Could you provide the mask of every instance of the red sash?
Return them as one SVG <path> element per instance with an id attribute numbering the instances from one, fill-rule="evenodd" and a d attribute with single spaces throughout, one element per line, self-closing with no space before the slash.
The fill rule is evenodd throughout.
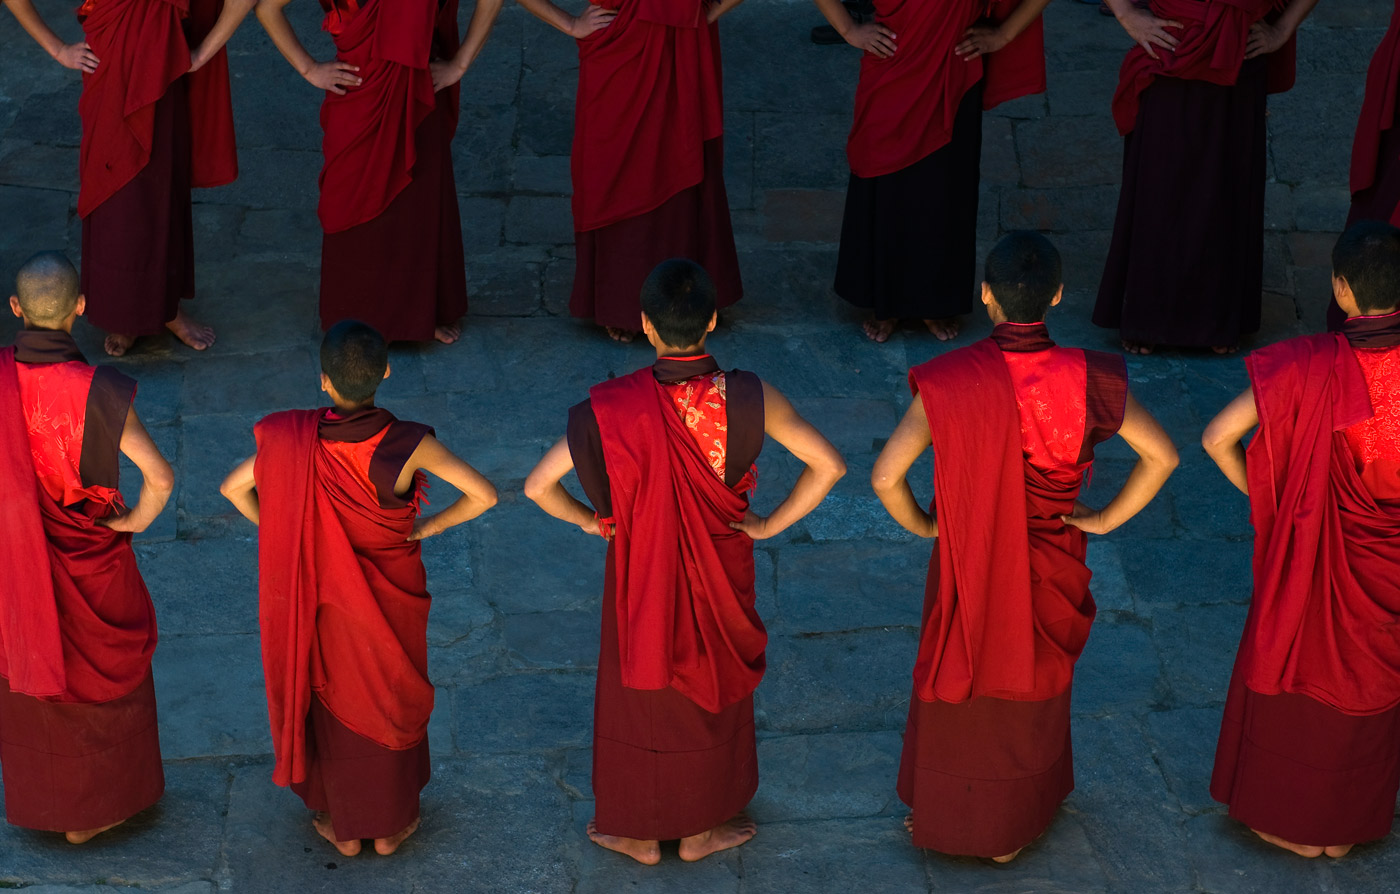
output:
<path id="1" fill-rule="evenodd" d="M 712 714 L 752 693 L 765 671 L 766 631 L 755 609 L 753 541 L 727 525 L 742 519 L 747 505 L 747 480 L 735 488 L 728 487 L 716 476 L 649 367 L 596 386 L 590 392 L 591 405 L 598 421 L 616 525 L 612 548 L 622 685 L 641 690 L 672 688 Z"/>
<path id="2" fill-rule="evenodd" d="M 278 412 L 254 426 L 258 447 L 255 471 L 261 508 L 259 543 L 259 612 L 265 677 L 275 758 L 273 781 L 282 786 L 306 779 L 306 717 L 314 690 L 342 725 L 385 747 L 403 750 L 422 741 L 433 705 L 433 689 L 426 670 L 426 626 L 430 600 L 418 542 L 405 542 L 417 513 L 416 505 L 386 510 L 371 502 L 361 480 L 320 446 L 317 429 L 324 410 Z"/>
<path id="3" fill-rule="evenodd" d="M 1379 165 L 1381 134 L 1393 127 L 1397 100 L 1397 91 L 1400 87 L 1400 2 L 1396 2 L 1387 32 L 1373 55 L 1368 70 L 1363 104 L 1360 113 L 1353 148 L 1350 173 L 1350 189 L 1354 195 L 1372 186 L 1375 182 Z"/>
<path id="4" fill-rule="evenodd" d="M 363 83 L 341 95 L 326 92 L 321 111 L 324 163 L 320 176 L 319 216 L 325 233 L 340 232 L 379 216 L 410 181 L 417 156 L 415 137 L 418 126 L 438 105 L 428 67 L 429 60 L 454 54 L 458 46 L 456 0 L 407 0 L 393 3 L 385 13 L 385 0 L 368 0 L 334 38 L 338 60 L 356 65 Z M 445 90 L 442 104 L 455 132 L 459 102 L 459 86 Z"/>
<path id="5" fill-rule="evenodd" d="M 1379 506 L 1363 486 L 1342 430 L 1373 415 L 1362 370 L 1341 333 L 1294 338 L 1252 353 L 1247 362 L 1261 425 L 1246 454 L 1252 520 L 1255 531 L 1253 598 L 1237 658 L 1237 669 L 1250 690 L 1267 695 L 1289 692 L 1305 694 L 1347 714 L 1376 714 L 1400 703 L 1400 511 Z"/>
<path id="6" fill-rule="evenodd" d="M 1039 18 L 999 52 L 967 62 L 953 53 L 968 27 L 984 17 L 1000 22 L 1019 6 L 1020 0 L 878 0 L 878 21 L 899 35 L 899 51 L 887 59 L 863 53 L 853 123 L 846 150 L 852 172 L 861 177 L 882 176 L 908 167 L 950 142 L 958 108 L 967 90 L 984 80 L 983 109 L 990 109 L 1005 101 L 1046 90 L 1043 21 Z"/>
<path id="7" fill-rule="evenodd" d="M 935 510 L 940 529 L 926 587 L 937 596 L 922 632 L 914 676 L 916 694 L 923 701 L 960 702 L 983 696 L 1017 700 L 1044 700 L 1063 692 L 1072 682 L 1073 666 L 1086 641 L 1096 610 L 1088 588 L 1084 533 L 1064 525 L 1058 516 L 1070 511 L 1080 484 L 1060 485 L 1023 460 L 1020 418 L 1008 367 L 995 341 L 987 339 L 924 363 L 910 371 L 911 388 L 921 397 L 930 425 L 934 456 Z M 968 405 L 980 410 L 968 416 Z"/>
<path id="8" fill-rule="evenodd" d="M 1170 32 L 1180 40 L 1174 51 L 1157 48 L 1158 58 L 1153 60 L 1141 46 L 1132 46 L 1121 67 L 1118 86 L 1112 104 L 1114 119 L 1120 133 L 1126 136 L 1135 127 L 1142 92 L 1158 77 L 1199 80 L 1228 87 L 1236 83 L 1244 58 L 1250 26 L 1286 4 L 1286 0 L 1151 0 L 1151 10 L 1157 17 L 1181 22 L 1184 27 Z M 1295 75 L 1296 36 L 1268 58 L 1268 92 L 1284 92 L 1292 87 Z"/>
<path id="9" fill-rule="evenodd" d="M 100 0 L 82 17 L 86 38 L 100 61 L 96 73 L 85 76 L 79 107 L 81 122 L 79 215 L 85 217 L 135 177 L 149 161 L 154 131 L 154 106 L 173 82 L 190 71 L 190 41 L 198 43 L 214 25 L 222 9 L 222 0 Z M 232 182 L 238 175 L 227 54 L 223 49 L 208 64 L 189 77 L 189 96 L 193 187 L 213 187 Z M 188 15 L 188 42 L 181 21 Z"/>
<path id="10" fill-rule="evenodd" d="M 571 167 L 574 192 L 572 200 L 575 231 L 589 231 L 652 211 L 676 194 L 701 182 L 704 168 L 703 143 L 723 134 L 722 83 L 718 27 L 705 22 L 701 0 L 608 0 L 601 5 L 618 8 L 618 15 L 608 27 L 578 42 L 580 65 Z"/>

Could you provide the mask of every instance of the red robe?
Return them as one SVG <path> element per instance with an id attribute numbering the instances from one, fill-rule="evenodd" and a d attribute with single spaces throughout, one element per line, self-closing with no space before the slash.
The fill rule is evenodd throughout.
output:
<path id="1" fill-rule="evenodd" d="M 1285 0 L 1152 0 L 1149 8 L 1157 17 L 1181 22 L 1184 28 L 1172 32 L 1180 42 L 1171 52 L 1158 52 L 1158 58 L 1152 59 L 1141 46 L 1133 45 L 1120 68 L 1119 82 L 1112 104 L 1113 115 L 1120 134 L 1127 135 L 1136 125 L 1141 94 L 1158 77 L 1199 80 L 1223 86 L 1233 86 L 1241 72 L 1250 25 L 1285 6 Z M 1294 36 L 1279 50 L 1268 56 L 1270 93 L 1285 92 L 1293 86 L 1295 76 L 1296 40 Z"/>
<path id="2" fill-rule="evenodd" d="M 1006 101 L 1046 90 L 1043 23 L 1038 17 L 1023 33 L 997 53 L 965 62 L 953 52 L 969 26 L 983 19 L 1002 21 L 1018 7 L 1020 0 L 877 0 L 877 20 L 898 35 L 899 52 L 887 59 L 864 53 L 847 153 L 852 173 L 863 178 L 882 176 L 906 168 L 947 144 L 952 139 L 954 120 L 963 95 L 984 79 L 983 108 L 988 110 Z"/>
<path id="3" fill-rule="evenodd" d="M 1394 8 L 1388 30 L 1373 55 L 1368 70 L 1363 104 L 1359 116 L 1353 147 L 1350 171 L 1350 189 L 1354 198 L 1347 224 L 1362 219 L 1380 219 L 1395 223 L 1400 220 L 1400 195 L 1388 172 L 1400 167 L 1400 155 L 1390 132 L 1394 125 L 1397 105 L 1400 101 L 1400 2 Z M 1329 328 L 1336 329 L 1342 324 L 1339 311 L 1335 317 L 1329 316 Z"/>
<path id="4" fill-rule="evenodd" d="M 313 696 L 350 732 L 390 750 L 407 750 L 423 742 L 433 703 L 433 688 L 426 675 L 426 625 L 430 601 L 419 543 L 406 541 L 418 513 L 416 500 L 385 505 L 366 484 L 366 475 L 338 457 L 335 449 L 317 435 L 328 409 L 274 413 L 255 425 L 258 448 L 255 471 L 261 508 L 259 544 L 259 596 L 263 659 L 275 756 L 274 782 L 284 786 L 308 779 L 307 721 Z M 393 422 L 385 411 L 371 411 L 370 421 Z"/>
<path id="5" fill-rule="evenodd" d="M 87 366 L 70 335 L 56 331 L 21 331 L 14 347 L 0 351 L 0 481 L 7 496 L 0 511 L 6 536 L 0 540 L 0 563 L 10 578 L 0 601 L 0 674 L 6 681 L 0 696 L 0 763 L 4 763 L 7 818 L 13 824 L 58 831 L 78 831 L 122 820 L 157 801 L 163 788 L 150 664 L 156 641 L 154 611 L 131 547 L 131 537 L 98 524 L 123 505 L 117 487 L 118 447 L 136 384 L 111 368 Z"/>
<path id="6" fill-rule="evenodd" d="M 1126 398 L 1126 375 L 1121 357 L 1055 347 L 1042 325 L 1001 324 L 989 339 L 930 361 L 910 371 L 911 386 L 924 403 L 933 442 L 935 507 L 941 530 L 930 565 L 900 786 L 901 797 L 915 809 L 915 844 L 947 852 L 993 857 L 1012 852 L 1038 835 L 1072 786 L 1068 715 L 1073 666 L 1087 638 L 1096 608 L 1089 592 L 1085 534 L 1059 520 L 1072 509 L 1097 444 L 1118 430 Z M 974 417 L 964 413 L 969 404 L 981 408 Z"/>

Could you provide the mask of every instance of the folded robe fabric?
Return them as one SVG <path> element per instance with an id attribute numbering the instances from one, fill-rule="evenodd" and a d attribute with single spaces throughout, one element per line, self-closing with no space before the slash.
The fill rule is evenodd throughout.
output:
<path id="1" fill-rule="evenodd" d="M 1400 3 L 1396 3 L 1388 30 L 1375 52 L 1368 68 L 1363 105 L 1360 112 L 1353 147 L 1350 171 L 1350 189 L 1353 194 L 1362 192 L 1375 184 L 1381 163 L 1381 134 L 1393 127 L 1397 102 L 1397 93 L 1400 89 Z"/>

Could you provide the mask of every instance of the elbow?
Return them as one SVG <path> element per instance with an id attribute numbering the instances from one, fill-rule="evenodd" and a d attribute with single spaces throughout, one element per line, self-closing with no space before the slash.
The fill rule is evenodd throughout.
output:
<path id="1" fill-rule="evenodd" d="M 846 475 L 848 471 L 847 465 L 841 456 L 836 455 L 829 467 L 829 473 L 830 479 L 833 484 L 838 481 Z"/>
<path id="2" fill-rule="evenodd" d="M 499 501 L 499 495 L 496 488 L 492 486 L 484 493 L 481 499 L 483 506 L 483 511 L 488 510 L 496 506 Z"/>
<path id="3" fill-rule="evenodd" d="M 539 504 L 547 491 L 548 487 L 546 483 L 538 479 L 535 475 L 530 475 L 526 480 L 523 486 L 523 492 L 527 499 L 534 503 Z"/>
<path id="4" fill-rule="evenodd" d="M 1174 446 L 1162 457 L 1161 464 L 1168 475 L 1180 466 L 1180 455 Z"/>
<path id="5" fill-rule="evenodd" d="M 173 469 L 166 463 L 162 468 L 154 470 L 145 479 L 146 484 L 154 491 L 166 497 L 173 493 L 175 482 Z"/>

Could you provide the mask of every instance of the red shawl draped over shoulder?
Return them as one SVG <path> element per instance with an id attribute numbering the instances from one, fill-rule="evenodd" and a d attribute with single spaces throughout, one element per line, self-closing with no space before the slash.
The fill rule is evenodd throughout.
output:
<path id="1" fill-rule="evenodd" d="M 319 443 L 318 429 L 326 410 L 285 411 L 266 417 L 254 427 L 258 446 L 255 468 L 261 511 L 259 542 L 259 609 L 263 659 L 275 758 L 274 783 L 286 785 L 306 779 L 306 719 L 313 690 L 342 725 L 387 748 L 404 749 L 422 741 L 433 705 L 433 688 L 427 677 L 425 632 L 430 602 L 419 542 L 406 542 L 418 511 L 415 505 L 386 510 L 371 502 L 360 482 Z"/>
<path id="2" fill-rule="evenodd" d="M 1388 29 L 1372 58 L 1368 70 L 1364 97 L 1354 141 L 1350 172 L 1350 191 L 1356 194 L 1374 185 L 1380 161 L 1381 134 L 1393 127 L 1397 100 L 1397 91 L 1400 87 L 1400 2 L 1396 2 Z M 1400 215 L 1400 207 L 1391 218 L 1392 224 Z"/>
<path id="3" fill-rule="evenodd" d="M 1113 115 L 1120 134 L 1127 136 L 1135 127 L 1142 92 L 1158 77 L 1199 80 L 1223 86 L 1235 85 L 1244 60 L 1249 26 L 1286 5 L 1287 0 L 1151 0 L 1150 9 L 1158 18 L 1179 21 L 1184 27 L 1170 32 L 1180 40 L 1178 46 L 1170 51 L 1157 47 L 1158 59 L 1152 59 L 1140 45 L 1129 50 L 1120 70 L 1119 82 L 1112 104 Z M 1295 78 L 1296 36 L 1268 58 L 1268 89 L 1271 94 L 1291 90 Z"/>
<path id="4" fill-rule="evenodd" d="M 111 443 L 111 480 L 75 491 L 72 505 L 63 505 L 38 483 L 24 407 L 21 403 L 15 348 L 0 350 L 0 511 L 0 565 L 7 577 L 0 603 L 0 673 L 8 678 L 11 690 L 55 702 L 100 703 L 126 695 L 144 681 L 157 640 L 154 611 L 130 545 L 132 535 L 113 531 L 98 523 L 123 506 L 115 482 L 115 443 Z M 55 413 L 76 417 L 85 412 L 94 379 L 70 379 L 71 392 L 45 395 Z M 111 379 L 108 391 L 115 396 L 134 394 L 134 383 L 109 368 L 93 371 Z M 86 420 L 96 429 L 97 419 Z"/>
<path id="5" fill-rule="evenodd" d="M 324 163 L 320 176 L 319 218 L 326 233 L 340 232 L 379 216 L 410 181 L 416 158 L 415 131 L 437 105 L 428 65 L 431 60 L 450 57 L 458 49 L 457 0 L 372 0 L 368 0 L 345 23 L 338 9 L 327 17 L 327 30 L 336 29 L 337 60 L 358 66 L 363 83 L 342 95 L 326 92 L 321 111 Z M 459 105 L 459 85 L 448 88 L 445 104 L 455 132 Z"/>
<path id="6" fill-rule="evenodd" d="M 618 15 L 606 28 L 578 42 L 580 66 L 571 164 L 575 231 L 589 231 L 652 211 L 680 192 L 702 182 L 704 170 L 704 143 L 723 135 L 722 80 L 718 25 L 705 22 L 705 0 L 601 0 L 600 6 L 618 9 Z"/>
<path id="7" fill-rule="evenodd" d="M 196 45 L 209 33 L 222 11 L 222 0 L 91 0 L 79 10 L 87 41 L 100 61 L 95 73 L 85 76 L 79 107 L 81 122 L 79 215 L 85 217 L 129 182 L 149 162 L 154 128 L 154 106 L 174 81 L 189 72 L 191 41 Z M 213 187 L 233 182 L 238 170 L 226 49 L 220 51 L 209 63 L 188 77 L 191 128 L 192 186 Z M 181 20 L 188 18 L 189 40 Z"/>
<path id="8" fill-rule="evenodd" d="M 591 405 L 598 421 L 617 530 L 612 544 L 622 685 L 630 689 L 655 690 L 671 687 L 712 714 L 746 696 L 756 688 L 765 670 L 766 631 L 755 610 L 753 541 L 727 524 L 741 520 L 747 507 L 748 478 L 732 489 L 719 479 L 649 367 L 596 386 L 590 392 Z"/>
<path id="9" fill-rule="evenodd" d="M 1379 505 L 1364 487 L 1342 430 L 1373 415 L 1364 374 L 1343 334 L 1326 334 L 1293 339 L 1253 352 L 1247 362 L 1261 426 L 1246 453 L 1252 524 L 1255 528 L 1254 593 L 1236 664 L 1248 689 L 1266 695 L 1290 692 L 1307 695 L 1346 714 L 1375 714 L 1400 704 L 1400 548 L 1400 508 Z"/>
<path id="10" fill-rule="evenodd" d="M 1079 490 L 1080 476 L 1065 484 L 1025 462 L 1017 401 L 1006 359 L 992 338 L 928 361 L 910 371 L 910 387 L 921 397 L 929 423 L 934 455 L 935 512 L 940 528 L 927 586 L 936 589 L 936 603 L 924 626 L 914 673 L 915 692 L 922 701 L 960 702 L 983 696 L 1030 701 L 1049 699 L 1068 688 L 1095 614 L 1085 557 L 1085 534 L 1060 522 L 1060 515 L 1070 512 Z"/>
<path id="11" fill-rule="evenodd" d="M 877 20 L 898 35 L 898 51 L 887 59 L 863 53 L 852 128 L 846 149 L 851 170 L 860 178 L 882 176 L 908 167 L 950 142 L 955 117 L 962 98 L 980 80 L 984 80 L 983 107 L 988 110 L 1005 101 L 1046 90 L 1043 21 L 1038 18 L 1021 34 L 999 52 L 967 62 L 953 53 L 968 27 L 982 19 L 1003 20 L 1021 4 L 1016 0 L 876 0 Z"/>

